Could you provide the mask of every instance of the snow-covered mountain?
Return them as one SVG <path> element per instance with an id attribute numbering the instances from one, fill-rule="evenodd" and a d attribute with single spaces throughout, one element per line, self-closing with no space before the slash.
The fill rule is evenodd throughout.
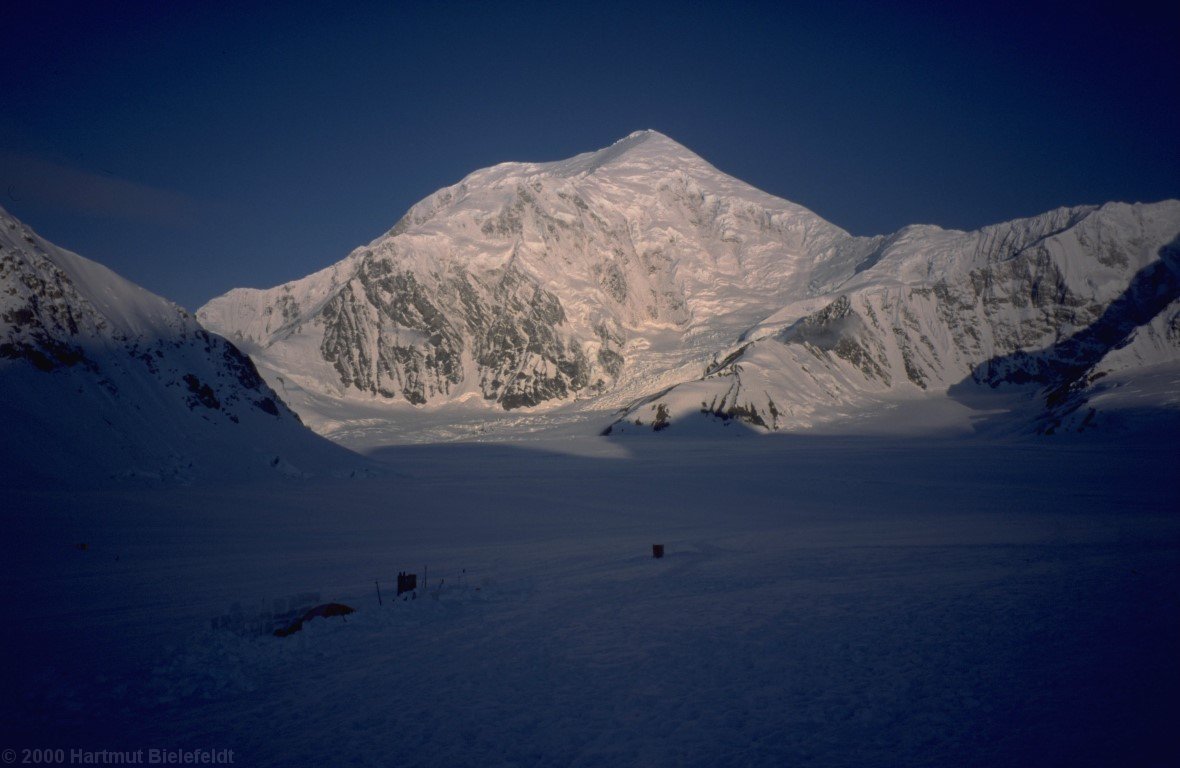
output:
<path id="1" fill-rule="evenodd" d="M 287 385 L 340 398 L 364 396 L 422 404 L 477 398 L 509 410 L 608 393 L 637 378 L 646 386 L 667 367 L 694 357 L 702 359 L 787 300 L 846 275 L 871 248 L 872 242 L 855 239 L 803 208 L 768 195 L 724 175 L 672 140 L 643 130 L 601 151 L 550 164 L 507 163 L 477 172 L 415 205 L 388 233 L 324 271 L 269 290 L 237 289 L 208 303 L 196 313 L 202 323 L 239 343 Z"/>
<path id="2" fill-rule="evenodd" d="M 856 274 L 830 291 L 788 304 L 736 340 L 701 377 L 660 393 L 631 409 L 615 428 L 649 425 L 658 429 L 692 413 L 737 420 L 772 429 L 793 429 L 834 420 L 897 396 L 944 393 L 970 401 L 982 389 L 1021 384 L 1035 408 L 1025 411 L 1037 431 L 1052 432 L 1064 425 L 1083 429 L 1097 417 L 1099 408 L 1180 409 L 1180 201 L 1148 205 L 1115 204 L 1064 209 L 971 232 L 947 231 L 932 227 L 909 227 L 881 241 Z"/>
<path id="3" fill-rule="evenodd" d="M 407 403 L 422 407 L 470 400 L 513 411 L 586 400 L 592 409 L 627 409 L 614 429 L 664 427 L 689 417 L 782 430 L 810 426 L 889 398 L 957 394 L 969 383 L 1033 382 L 1057 392 L 1041 427 L 1047 429 L 1079 410 L 1098 374 L 1177 363 L 1175 240 L 1180 230 L 1180 202 L 1071 208 L 967 233 L 916 225 L 883 237 L 854 237 L 809 211 L 731 178 L 659 132 L 641 130 L 599 151 L 552 163 L 507 163 L 476 172 L 416 204 L 389 232 L 320 273 L 268 290 L 237 289 L 208 303 L 196 313 L 202 323 L 240 344 L 259 362 L 261 371 L 314 426 L 323 426 L 348 403 Z"/>
<path id="4" fill-rule="evenodd" d="M 3 426 L 0 466 L 11 482 L 38 478 L 89 480 L 108 478 L 181 481 L 208 476 L 247 477 L 272 473 L 344 472 L 367 463 L 311 432 L 260 377 L 252 361 L 226 340 L 203 329 L 189 313 L 91 261 L 52 245 L 0 208 L 0 422 Z"/>

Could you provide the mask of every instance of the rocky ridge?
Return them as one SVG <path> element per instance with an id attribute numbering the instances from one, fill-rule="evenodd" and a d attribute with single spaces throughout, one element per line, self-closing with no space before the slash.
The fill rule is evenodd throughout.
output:
<path id="1" fill-rule="evenodd" d="M 231 343 L 201 327 L 187 311 L 127 281 L 102 266 L 56 247 L 0 208 L 0 382 L 4 393 L 0 416 L 6 427 L 3 468 L 35 475 L 185 481 L 236 462 L 295 474 L 292 455 L 339 465 L 348 454 L 310 432 L 260 376 L 253 362 Z"/>
<path id="2" fill-rule="evenodd" d="M 1024 388 L 1043 405 L 1031 428 L 1044 432 L 1090 426 L 1097 414 L 1090 401 L 1121 374 L 1180 363 L 1180 202 L 1170 201 L 1152 205 L 1112 204 L 1065 209 L 972 232 L 951 232 L 929 227 L 907 229 L 884 240 L 865 269 L 841 285 L 818 309 L 810 301 L 788 305 L 723 353 L 701 378 L 682 384 L 632 408 L 612 429 L 655 424 L 657 412 L 665 423 L 699 414 L 722 420 L 734 419 L 771 430 L 804 428 L 840 418 L 849 409 L 895 394 L 969 396 L 978 389 Z M 1175 408 L 1175 391 L 1155 404 Z"/>

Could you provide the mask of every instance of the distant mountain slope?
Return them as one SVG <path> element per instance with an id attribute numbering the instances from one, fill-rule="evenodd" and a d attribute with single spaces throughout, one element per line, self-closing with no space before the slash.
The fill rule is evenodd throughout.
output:
<path id="1" fill-rule="evenodd" d="M 1147 205 L 1116 204 L 1065 209 L 972 232 L 951 232 L 928 227 L 910 227 L 883 241 L 864 270 L 821 299 L 789 304 L 733 345 L 700 377 L 638 404 L 611 431 L 667 425 L 690 416 L 735 419 L 768 429 L 797 429 L 831 421 L 878 398 L 929 391 L 970 398 L 980 389 L 1024 384 L 1041 403 L 1029 427 L 1045 432 L 1090 426 L 1098 414 L 1091 400 L 1102 391 L 1104 408 L 1165 408 L 1180 411 L 1180 201 Z M 1159 377 L 1149 393 L 1139 390 L 1134 401 L 1124 402 L 1109 386 L 1137 373 Z"/>
<path id="2" fill-rule="evenodd" d="M 171 481 L 308 472 L 345 471 L 366 462 L 310 432 L 260 377 L 253 363 L 233 345 L 201 328 L 187 312 L 95 263 L 50 244 L 0 208 L 0 422 L 4 427 L 0 471 L 13 482 L 41 478 L 85 480 L 120 478 Z"/>
<path id="3" fill-rule="evenodd" d="M 553 163 L 507 163 L 476 172 L 416 204 L 389 232 L 320 273 L 268 290 L 235 289 L 198 310 L 200 322 L 243 345 L 266 376 L 316 428 L 329 429 L 348 419 L 350 405 L 382 403 L 428 407 L 468 401 L 513 411 L 583 401 L 588 409 L 625 409 L 614 430 L 669 425 L 688 417 L 724 422 L 734 419 L 765 429 L 798 429 L 836 420 L 885 399 L 962 393 L 965 386 L 1022 382 L 1061 391 L 1037 418 L 1043 431 L 1081 412 L 1080 378 L 1095 377 L 1100 361 L 1123 347 L 1121 369 L 1174 363 L 1177 348 L 1157 300 L 1173 301 L 1171 244 L 1180 230 L 1180 203 L 1068 208 L 967 233 L 915 225 L 888 236 L 855 238 L 811 212 L 725 175 L 668 137 L 641 130 L 602 150 Z M 1163 281 L 1150 319 L 1137 309 L 1154 286 Z"/>

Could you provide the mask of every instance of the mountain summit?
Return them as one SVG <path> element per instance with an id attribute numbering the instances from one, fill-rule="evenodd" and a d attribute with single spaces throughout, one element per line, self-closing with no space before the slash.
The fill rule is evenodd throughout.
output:
<path id="1" fill-rule="evenodd" d="M 553 163 L 506 163 L 476 172 L 418 203 L 385 235 L 320 273 L 265 291 L 237 289 L 198 310 L 200 321 L 245 345 L 284 386 L 335 398 L 373 397 L 422 405 L 475 396 L 509 410 L 613 392 L 639 370 L 627 364 L 654 347 L 687 360 L 706 354 L 720 338 L 732 337 L 790 298 L 851 269 L 864 245 L 805 209 L 765 194 L 725 175 L 662 134 L 644 130 L 601 150 Z"/>
<path id="2" fill-rule="evenodd" d="M 687 172 L 694 170 L 716 173 L 715 169 L 685 147 L 659 132 L 648 129 L 634 132 L 603 149 L 582 154 L 563 161 L 541 164 L 536 167 L 558 176 L 576 176 L 595 172 L 604 168 L 641 174 L 659 170 Z"/>
<path id="3" fill-rule="evenodd" d="M 639 131 L 597 151 L 549 163 L 505 163 L 477 171 L 414 205 L 390 231 L 319 273 L 267 290 L 235 289 L 198 310 L 200 322 L 239 343 L 257 359 L 262 373 L 314 427 L 331 431 L 351 404 L 430 407 L 465 400 L 513 411 L 587 400 L 589 408 L 630 408 L 617 427 L 674 423 L 699 416 L 725 423 L 733 418 L 766 429 L 798 428 L 841 417 L 884 398 L 944 395 L 966 381 L 991 384 L 1008 381 L 1077 388 L 1077 373 L 1141 337 L 1141 363 L 1174 362 L 1176 341 L 1167 329 L 1174 302 L 1172 244 L 1180 230 L 1180 203 L 1069 208 L 968 233 L 914 226 L 876 238 L 856 238 L 801 206 L 776 198 L 722 173 L 683 146 L 655 131 Z M 1103 325 L 1108 310 L 1132 303 L 1153 279 L 1163 280 L 1164 305 L 1149 317 Z M 1053 347 L 1097 324 L 1084 356 Z"/>

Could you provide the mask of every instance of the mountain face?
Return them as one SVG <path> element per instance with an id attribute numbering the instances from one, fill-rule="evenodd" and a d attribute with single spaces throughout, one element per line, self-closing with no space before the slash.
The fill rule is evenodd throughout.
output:
<path id="1" fill-rule="evenodd" d="M 350 402 L 408 403 L 419 407 L 474 400 L 509 410 L 588 400 L 588 407 L 627 409 L 611 430 L 663 428 L 689 418 L 783 430 L 812 426 L 892 398 L 938 395 L 967 398 L 972 391 L 1015 384 L 1041 387 L 1045 401 L 1038 428 L 1049 431 L 1086 409 L 1100 378 L 1177 362 L 1176 239 L 1180 231 L 1180 203 L 1069 208 L 968 233 L 915 225 L 885 237 L 855 238 L 812 213 L 726 176 L 683 147 L 658 133 L 643 130 L 598 151 L 556 163 L 507 163 L 477 172 L 415 205 L 389 232 L 320 273 L 268 290 L 235 289 L 197 311 L 202 323 L 242 345 L 314 426 Z"/>
<path id="2" fill-rule="evenodd" d="M 344 467 L 351 455 L 310 432 L 259 375 L 252 361 L 226 340 L 206 331 L 184 310 L 123 279 L 106 268 L 50 244 L 0 208 L 0 420 L 6 426 L 0 466 L 15 481 L 30 478 L 190 480 L 208 473 L 250 475 L 250 469 L 299 473 L 290 460 Z"/>
<path id="3" fill-rule="evenodd" d="M 883 240 L 869 257 L 865 268 L 823 297 L 788 304 L 728 348 L 702 376 L 650 398 L 630 410 L 612 429 L 659 428 L 694 413 L 770 429 L 795 429 L 841 418 L 860 407 L 903 393 L 944 393 L 970 401 L 979 391 L 1023 385 L 1040 404 L 1031 426 L 1048 434 L 1064 426 L 1081 429 L 1093 423 L 1099 402 L 1111 406 L 1129 392 L 1114 391 L 1154 372 L 1163 375 L 1155 392 L 1137 392 L 1137 407 L 1180 408 L 1180 265 L 1180 201 L 1149 205 L 1112 205 L 1065 209 L 968 233 L 913 226 Z"/>
<path id="4" fill-rule="evenodd" d="M 341 398 L 364 396 L 422 405 L 476 397 L 508 410 L 601 395 L 632 379 L 647 351 L 698 358 L 814 283 L 824 284 L 850 273 L 872 243 L 853 238 L 808 211 L 727 177 L 681 146 L 654 131 L 635 133 L 606 149 L 561 162 L 537 164 L 508 163 L 477 172 L 415 205 L 389 232 L 325 271 L 267 291 L 237 289 L 208 303 L 196 313 L 202 323 L 241 344 L 268 370 L 310 392 Z"/>

